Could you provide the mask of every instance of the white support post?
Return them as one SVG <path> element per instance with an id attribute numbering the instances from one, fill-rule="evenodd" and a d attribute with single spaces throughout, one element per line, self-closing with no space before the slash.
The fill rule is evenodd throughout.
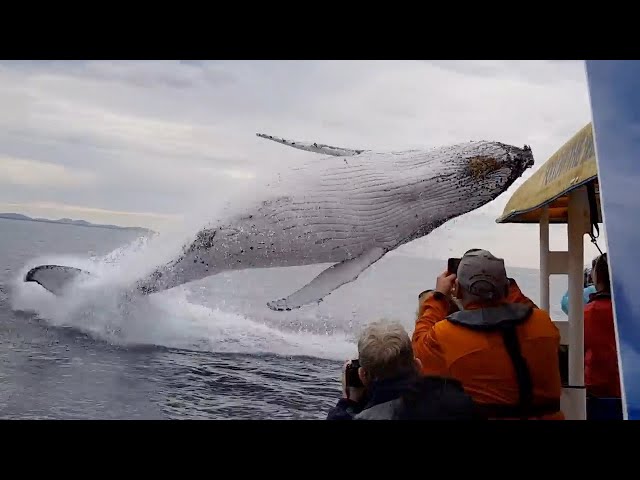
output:
<path id="1" fill-rule="evenodd" d="M 569 302 L 569 383 L 573 388 L 572 402 L 573 418 L 581 420 L 586 419 L 586 391 L 578 387 L 584 387 L 584 323 L 583 314 L 584 310 L 583 299 L 584 238 L 585 233 L 587 233 L 588 201 L 585 187 L 581 187 L 569 193 L 568 220 L 568 250 L 569 254 L 568 267 Z"/>
<path id="2" fill-rule="evenodd" d="M 548 206 L 544 206 L 542 212 L 539 225 L 540 241 L 540 305 L 543 310 L 550 312 L 549 289 L 549 213 Z"/>

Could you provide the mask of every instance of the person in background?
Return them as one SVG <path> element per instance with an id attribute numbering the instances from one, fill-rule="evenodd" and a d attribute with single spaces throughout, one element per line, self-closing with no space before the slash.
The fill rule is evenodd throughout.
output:
<path id="1" fill-rule="evenodd" d="M 592 265 L 591 269 L 585 268 L 584 272 L 583 291 L 583 303 L 586 305 L 589 301 L 590 295 L 596 292 L 596 288 L 593 282 L 591 273 L 598 257 L 597 257 L 592 260 Z M 568 295 L 568 289 L 561 300 L 561 307 L 564 313 L 568 315 L 569 302 Z"/>
<path id="2" fill-rule="evenodd" d="M 592 276 L 596 292 L 591 294 L 589 300 L 584 309 L 584 322 L 585 384 L 587 396 L 587 419 L 622 419 L 621 393 L 613 311 L 607 253 L 596 258 L 592 272 Z"/>
<path id="3" fill-rule="evenodd" d="M 460 262 L 457 275 L 444 272 L 437 279 L 436 292 L 427 300 L 422 314 L 416 324 L 412 340 L 416 357 L 421 361 L 423 375 L 451 376 L 462 382 L 463 386 L 488 418 L 521 419 L 565 419 L 560 407 L 561 381 L 558 354 L 561 334 L 546 312 L 538 308 L 518 290 L 514 292 L 514 284 L 507 276 L 503 260 L 484 250 L 475 249 L 465 253 Z M 452 314 L 448 313 L 447 297 L 453 290 L 465 309 Z"/>
<path id="4" fill-rule="evenodd" d="M 381 321 L 370 324 L 362 333 L 358 342 L 359 367 L 356 371 L 351 368 L 351 361 L 346 362 L 343 368 L 342 378 L 343 396 L 329 412 L 327 420 L 464 420 L 478 419 L 472 399 L 464 390 L 460 382 L 453 379 L 434 376 L 424 377 L 420 376 L 421 363 L 414 356 L 410 337 L 402 325 L 398 323 Z"/>

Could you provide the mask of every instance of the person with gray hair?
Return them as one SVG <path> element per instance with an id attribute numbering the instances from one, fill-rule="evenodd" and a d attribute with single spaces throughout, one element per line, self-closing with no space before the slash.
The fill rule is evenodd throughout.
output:
<path id="1" fill-rule="evenodd" d="M 437 278 L 436 291 L 426 302 L 423 312 L 416 324 L 412 340 L 415 353 L 421 361 L 423 374 L 451 376 L 459 380 L 487 418 L 552 419 L 563 420 L 564 416 L 560 408 L 560 398 L 562 389 L 558 353 L 560 345 L 560 332 L 546 312 L 521 295 L 514 295 L 513 286 L 508 278 L 503 260 L 483 249 L 474 249 L 463 254 L 456 272 L 444 272 Z M 463 310 L 449 315 L 447 298 L 450 294 L 459 299 Z"/>
<path id="2" fill-rule="evenodd" d="M 477 418 L 471 397 L 465 393 L 460 382 L 453 379 L 434 376 L 424 377 L 420 375 L 421 363 L 414 355 L 410 337 L 402 325 L 396 322 L 378 321 L 367 326 L 360 336 L 358 343 L 358 360 L 345 362 L 342 378 L 343 396 L 328 414 L 327 420 L 464 420 Z"/>

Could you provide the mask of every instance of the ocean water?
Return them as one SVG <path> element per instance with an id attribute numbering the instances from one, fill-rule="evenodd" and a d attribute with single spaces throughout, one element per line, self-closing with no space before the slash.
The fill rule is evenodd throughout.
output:
<path id="1" fill-rule="evenodd" d="M 115 419 L 323 419 L 340 396 L 340 365 L 357 353 L 355 342 L 360 329 L 373 319 L 386 318 L 399 320 L 412 333 L 418 292 L 430 287 L 446 263 L 391 253 L 362 274 L 357 281 L 340 288 L 319 305 L 292 312 L 274 312 L 265 307 L 267 301 L 284 296 L 308 282 L 328 265 L 281 269 L 248 270 L 222 274 L 131 303 L 122 303 L 119 285 L 130 281 L 171 256 L 180 244 L 162 237 L 144 239 L 129 231 L 0 219 L 0 382 L 0 418 Z M 36 284 L 25 284 L 21 279 L 29 268 L 41 263 L 57 263 L 81 267 L 97 274 L 98 279 L 58 299 Z M 538 301 L 538 276 L 535 270 L 512 268 L 508 271 L 534 301 Z M 558 306 L 567 286 L 565 278 L 557 277 L 551 281 L 552 317 L 566 318 Z"/>

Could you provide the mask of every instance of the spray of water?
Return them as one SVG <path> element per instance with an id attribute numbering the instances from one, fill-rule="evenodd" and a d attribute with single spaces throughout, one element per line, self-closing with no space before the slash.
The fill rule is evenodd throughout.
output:
<path id="1" fill-rule="evenodd" d="M 323 332 L 321 328 L 307 328 L 313 320 L 313 314 L 307 314 L 303 321 L 305 328 L 283 328 L 282 322 L 268 320 L 264 315 L 274 314 L 265 309 L 244 311 L 238 305 L 234 305 L 235 292 L 218 289 L 214 294 L 215 298 L 202 298 L 203 285 L 187 285 L 146 297 L 131 296 L 129 288 L 133 283 L 173 257 L 183 245 L 192 239 L 196 231 L 205 226 L 244 208 L 265 192 L 249 184 L 242 192 L 225 192 L 226 202 L 218 202 L 216 209 L 203 200 L 195 203 L 196 207 L 174 228 L 155 235 L 140 238 L 103 256 L 43 256 L 34 259 L 19 272 L 12 285 L 12 305 L 13 309 L 33 312 L 51 325 L 73 327 L 91 335 L 96 339 L 122 345 L 140 344 L 230 353 L 272 353 L 286 355 L 301 355 L 342 360 L 354 354 L 353 338 L 346 332 Z M 91 278 L 83 278 L 73 283 L 63 295 L 56 297 L 36 284 L 23 282 L 24 275 L 31 267 L 46 263 L 72 266 L 91 272 Z M 271 194 L 278 194 L 277 189 L 271 188 Z"/>

